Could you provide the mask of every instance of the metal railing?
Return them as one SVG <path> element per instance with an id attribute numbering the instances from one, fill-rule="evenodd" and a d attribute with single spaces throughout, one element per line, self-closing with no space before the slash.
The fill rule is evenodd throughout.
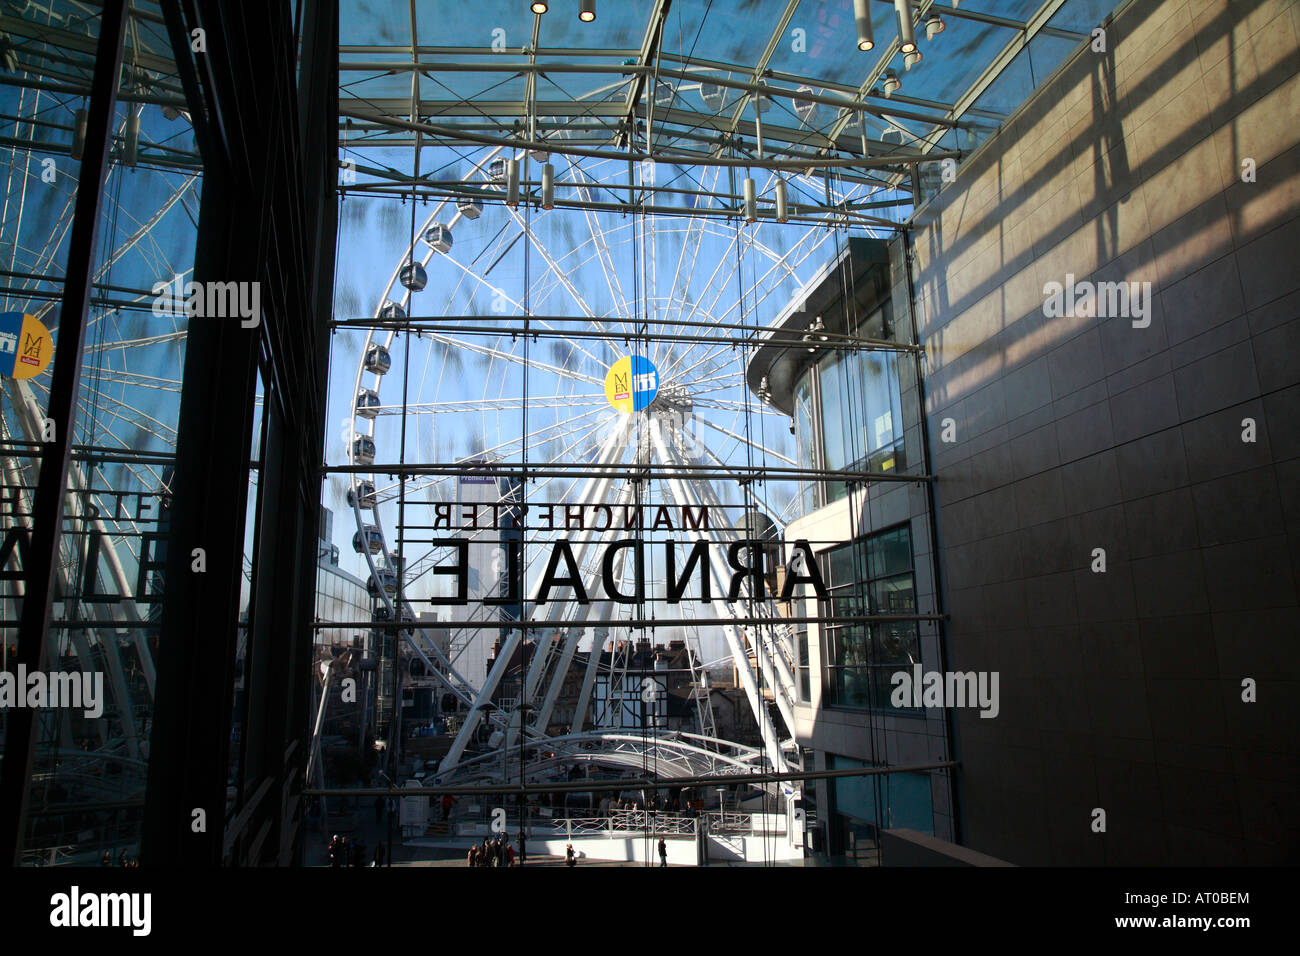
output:
<path id="1" fill-rule="evenodd" d="M 614 833 L 651 833 L 665 835 L 695 835 L 698 818 L 673 814 L 626 810 L 615 810 L 606 815 L 561 818 L 548 821 L 539 830 L 574 836 L 585 835 L 596 836 Z"/>

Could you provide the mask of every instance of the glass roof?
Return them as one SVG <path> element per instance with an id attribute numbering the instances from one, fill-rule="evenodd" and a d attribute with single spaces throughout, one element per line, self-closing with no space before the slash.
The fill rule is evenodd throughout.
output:
<path id="1" fill-rule="evenodd" d="M 925 0 L 908 2 L 921 57 L 907 62 L 900 50 L 900 23 L 893 0 L 870 0 L 875 46 L 867 52 L 857 50 L 852 0 L 657 0 L 641 3 L 599 1 L 594 23 L 579 22 L 576 0 L 553 0 L 547 13 L 535 16 L 523 0 L 420 3 L 343 0 L 341 16 L 341 97 L 344 149 L 466 143 L 524 147 L 546 141 L 558 152 L 592 148 L 602 158 L 630 154 L 678 159 L 745 158 L 761 165 L 796 159 L 864 159 L 861 175 L 907 188 L 909 178 L 900 164 L 870 163 L 872 157 L 922 156 L 937 150 L 972 149 L 1086 38 L 1087 30 L 1113 8 L 1114 0 L 967 0 L 959 6 Z"/>

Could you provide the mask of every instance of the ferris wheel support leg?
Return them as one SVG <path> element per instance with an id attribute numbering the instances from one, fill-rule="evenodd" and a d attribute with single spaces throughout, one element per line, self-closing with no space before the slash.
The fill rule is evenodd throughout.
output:
<path id="1" fill-rule="evenodd" d="M 580 607 L 573 621 L 567 623 L 564 645 L 559 660 L 548 684 L 543 703 L 534 720 L 534 730 L 544 735 L 557 700 L 562 690 L 570 666 L 586 627 L 585 623 L 590 617 L 595 604 L 590 603 Z M 632 495 L 632 488 L 629 482 L 620 491 L 616 500 L 616 508 L 628 502 Z M 588 589 L 588 595 L 594 595 L 602 578 L 602 572 L 594 569 L 590 575 L 592 582 Z M 598 534 L 601 542 L 616 536 L 612 528 Z M 607 615 L 612 612 L 609 595 L 605 595 L 604 605 Z M 617 586 L 621 589 L 624 576 L 620 565 Z M 599 655 L 593 639 L 593 649 L 598 661 Z M 588 537 L 588 543 L 597 532 L 593 532 Z M 605 494 L 601 493 L 598 500 L 603 500 Z M 590 660 L 586 670 L 591 671 Z M 584 674 L 584 687 L 587 680 Z"/>
<path id="2" fill-rule="evenodd" d="M 481 718 L 484 705 L 490 700 L 506 671 L 513 656 L 523 640 L 527 627 L 536 625 L 529 621 L 521 621 L 520 626 L 509 630 L 492 667 L 470 706 L 464 722 L 439 768 L 439 773 L 446 773 L 457 765 Z M 599 460 L 602 465 L 609 465 L 624 448 L 625 435 L 622 429 L 615 429 L 606 439 Z M 536 600 L 541 581 L 532 590 L 528 603 L 536 610 Z M 584 501 L 594 490 L 597 479 L 590 479 L 583 495 Z"/>
<path id="3" fill-rule="evenodd" d="M 537 694 L 537 686 L 552 657 L 551 644 L 548 640 L 547 647 L 536 649 L 527 676 L 525 686 L 525 699 L 532 699 Z M 595 480 L 594 486 L 589 486 L 580 499 L 580 506 L 584 508 L 604 501 L 612 482 L 608 477 Z M 576 566 L 581 569 L 597 532 L 593 529 L 582 532 L 573 548 L 573 556 Z M 566 605 L 553 602 L 547 610 L 545 623 L 559 626 L 568 624 L 559 619 Z M 588 595 L 593 594 L 601 574 L 597 571 L 583 575 Z M 579 615 L 583 619 L 590 610 L 590 604 L 580 608 Z"/>
<path id="4" fill-rule="evenodd" d="M 95 519 L 94 527 L 102 536 L 101 540 L 103 547 L 101 553 L 107 560 L 110 573 L 119 594 L 124 596 L 119 606 L 125 608 L 125 616 L 129 621 L 139 623 L 141 619 L 136 601 L 132 599 L 130 586 L 120 558 L 102 519 Z M 155 694 L 156 670 L 144 628 L 134 626 L 132 638 L 150 699 Z"/>
<path id="5" fill-rule="evenodd" d="M 97 733 L 103 747 L 109 743 L 107 722 L 110 710 L 115 709 L 119 716 L 129 755 L 132 759 L 140 759 L 140 742 L 132 698 L 125 679 L 115 638 L 105 639 L 101 627 L 92 627 L 91 631 L 102 649 L 109 682 L 109 688 L 115 708 L 103 707 L 104 713 L 95 721 Z M 94 656 L 84 632 L 73 630 L 70 635 L 83 671 L 89 674 L 95 673 Z M 73 560 L 65 562 L 61 574 L 66 595 L 77 595 L 78 589 L 74 569 L 81 566 L 81 562 Z M 65 513 L 72 515 L 77 513 L 75 496 L 69 491 L 65 505 Z M 75 547 L 70 539 L 67 544 L 70 548 Z"/>
<path id="6" fill-rule="evenodd" d="M 445 773 L 457 765 L 481 717 L 484 704 L 488 702 L 501 680 L 522 640 L 523 626 L 508 631 L 500 651 L 479 692 L 472 701 L 464 722 L 439 768 L 439 773 Z"/>
<path id="7" fill-rule="evenodd" d="M 535 717 L 533 728 L 537 733 L 544 735 L 556 702 L 564 683 L 578 645 L 585 629 L 586 620 L 591 612 L 591 604 L 581 608 L 573 621 L 569 622 L 566 631 L 563 647 L 547 689 L 543 702 Z"/>
<path id="8" fill-rule="evenodd" d="M 525 699 L 532 699 L 536 694 L 538 684 L 552 656 L 549 640 L 547 646 L 536 650 L 527 675 L 525 686 Z M 585 509 L 605 500 L 613 483 L 612 478 L 602 477 L 588 481 L 579 500 L 579 506 Z M 621 424 L 607 438 L 599 459 L 601 464 L 608 466 L 616 459 L 625 446 L 627 438 L 626 427 Z M 598 532 L 594 529 L 582 531 L 573 550 L 575 564 L 581 569 L 594 538 L 599 534 L 602 540 L 607 532 Z M 562 604 L 552 603 L 546 613 L 546 623 L 558 622 L 566 607 Z M 598 570 L 584 576 L 589 595 L 595 592 L 600 575 Z M 590 604 L 579 611 L 583 618 L 590 612 Z M 625 489 L 620 494 L 620 501 L 625 497 Z"/>
<path id="9" fill-rule="evenodd" d="M 781 658 L 770 649 L 758 629 L 765 626 L 776 626 L 773 620 L 773 624 L 747 625 L 740 629 L 742 639 L 746 645 L 753 648 L 755 658 L 759 663 L 764 679 L 773 690 L 775 699 L 790 732 L 794 733 L 794 717 L 792 697 L 793 681 L 788 672 L 781 669 Z M 722 582 L 729 580 L 732 569 L 727 567 L 717 549 L 710 549 L 710 560 Z M 774 617 L 768 599 L 751 602 L 756 617 Z M 711 531 L 705 531 L 706 538 L 725 544 L 730 544 L 740 539 L 733 535 L 719 535 Z M 721 505 L 709 486 L 701 489 L 706 500 L 720 509 Z M 732 611 L 738 616 L 746 616 L 747 608 L 742 603 Z"/>
<path id="10" fill-rule="evenodd" d="M 139 758 L 139 734 L 135 726 L 132 702 L 122 670 L 115 639 L 106 641 L 100 636 L 96 636 L 103 648 L 113 694 L 122 722 L 130 756 Z M 129 619 L 139 622 L 139 614 L 114 544 L 102 519 L 97 518 L 92 521 L 92 529 L 99 534 L 99 553 L 107 558 L 110 572 L 121 599 L 115 606 Z M 15 380 L 6 383 L 22 431 L 31 440 L 36 440 L 41 433 L 43 420 L 33 391 L 28 382 Z M 68 469 L 68 489 L 65 494 L 65 514 L 74 515 L 85 510 L 88 483 L 80 463 L 72 461 Z M 152 697 L 154 686 L 154 666 L 143 629 L 134 628 L 133 639 L 149 693 Z M 63 572 L 66 595 L 80 594 L 79 582 L 71 580 L 72 570 Z M 69 569 L 82 565 L 75 561 L 64 565 Z M 7 459 L 7 472 L 12 471 L 12 459 Z"/>
<path id="11" fill-rule="evenodd" d="M 772 622 L 752 626 L 756 654 L 761 650 L 761 659 L 765 664 L 765 674 L 774 689 L 780 691 L 779 700 L 783 715 L 793 734 L 793 702 L 795 695 L 795 679 L 780 646 L 780 638 L 775 636 L 770 640 L 763 637 L 759 627 L 770 627 L 775 631 L 780 622 L 770 599 L 765 598 L 758 602 L 752 602 L 757 617 L 767 618 Z M 701 489 L 707 503 L 720 510 L 722 506 L 711 484 L 705 483 Z M 723 536 L 728 544 L 741 539 L 738 535 L 728 532 Z M 752 582 L 744 581 L 744 588 L 752 595 Z"/>
<path id="12" fill-rule="evenodd" d="M 77 630 L 70 633 L 69 638 L 74 652 L 80 664 L 81 670 L 87 673 L 93 673 L 94 656 L 88 639 L 84 632 Z M 93 721 L 95 733 L 99 740 L 101 749 L 108 744 L 107 721 L 103 717 Z M 70 728 L 70 722 L 66 720 L 59 720 L 62 731 L 67 736 Z M 71 738 L 66 738 L 63 745 L 75 749 Z M 138 753 L 131 753 L 132 758 L 138 757 Z"/>
<path id="13" fill-rule="evenodd" d="M 587 711 L 593 690 L 602 652 L 609 633 L 608 627 L 600 626 L 594 629 L 589 656 L 575 711 L 574 719 L 569 733 L 579 733 L 585 728 Z"/>
<path id="14" fill-rule="evenodd" d="M 786 770 L 787 766 L 775 728 L 761 698 L 756 679 L 743 643 L 733 626 L 724 624 L 722 629 L 738 673 L 761 732 L 765 752 L 773 767 L 780 771 Z M 681 479 L 669 477 L 668 482 L 674 498 L 683 505 L 698 502 L 700 495 L 689 495 Z M 655 428 L 651 436 L 664 463 L 676 463 L 677 459 L 669 453 L 666 442 Z M 720 588 L 725 586 L 728 578 L 724 575 L 719 577 L 719 570 L 712 554 L 714 549 L 710 549 L 710 567 L 716 579 L 715 584 Z M 714 599 L 713 604 L 720 609 L 725 618 L 729 613 L 719 599 Z"/>
<path id="15" fill-rule="evenodd" d="M 574 719 L 569 733 L 580 733 L 585 727 L 588 708 L 605 643 L 609 635 L 609 628 L 603 624 L 593 630 L 592 642 L 581 688 L 575 709 Z M 621 591 L 625 578 L 625 563 L 616 570 L 616 583 Z M 625 486 L 618 499 L 622 503 L 630 491 L 630 486 Z"/>
<path id="16" fill-rule="evenodd" d="M 740 628 L 733 624 L 723 624 L 724 630 L 731 629 L 733 637 L 744 647 L 752 648 L 764 680 L 772 689 L 774 698 L 792 736 L 795 728 L 793 707 L 787 684 L 781 679 L 765 644 L 755 627 L 747 626 Z M 720 593 L 724 593 L 732 573 L 718 548 L 711 546 L 708 550 L 710 565 L 714 573 Z M 691 481 L 689 487 L 694 493 L 690 500 L 705 503 L 721 512 L 722 506 L 711 484 L 706 481 Z M 657 428 L 654 432 L 656 442 L 665 461 L 675 464 L 683 463 L 684 457 L 675 452 Z M 724 602 L 721 597 L 714 599 L 715 606 L 721 606 L 725 617 L 745 616 L 748 610 L 744 605 L 734 606 L 732 601 Z M 740 539 L 736 536 L 709 529 L 701 532 L 710 543 L 731 544 Z M 758 617 L 770 608 L 766 599 L 762 603 L 752 602 Z"/>

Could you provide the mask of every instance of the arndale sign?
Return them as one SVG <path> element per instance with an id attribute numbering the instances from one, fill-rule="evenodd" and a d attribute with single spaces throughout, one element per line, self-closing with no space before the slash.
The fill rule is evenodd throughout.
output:
<path id="1" fill-rule="evenodd" d="M 670 605 L 682 603 L 692 578 L 697 581 L 697 603 L 708 604 L 714 599 L 712 568 L 726 588 L 725 601 L 742 601 L 745 581 L 750 583 L 750 596 L 757 600 L 766 600 L 765 542 L 744 539 L 728 542 L 690 541 L 679 570 L 678 544 L 670 540 L 657 543 L 662 549 L 665 573 L 663 600 Z M 646 549 L 652 542 L 624 538 L 605 547 L 599 563 L 604 599 L 623 604 L 640 604 L 646 600 Z M 579 559 L 569 538 L 552 541 L 550 554 L 532 603 L 539 605 L 558 600 L 571 600 L 583 605 L 593 602 L 579 569 Z M 435 605 L 465 605 L 469 603 L 469 538 L 431 538 L 433 547 L 452 547 L 456 561 L 431 568 L 431 573 L 454 578 L 454 596 L 426 598 L 424 602 Z M 801 538 L 791 545 L 797 557 L 789 563 L 777 600 L 791 600 L 798 585 L 807 583 L 819 599 L 829 597 L 809 542 Z M 504 541 L 508 569 L 503 579 L 505 595 L 482 597 L 481 604 L 489 606 L 516 606 L 524 598 L 520 540 Z M 630 582 L 616 570 L 624 552 L 631 550 L 634 568 Z M 711 556 L 710 546 L 719 550 Z"/>
<path id="2" fill-rule="evenodd" d="M 496 561 L 507 566 L 495 572 L 501 583 L 489 594 L 474 599 L 487 606 L 515 607 L 524 600 L 523 547 L 518 529 L 577 531 L 583 536 L 575 542 L 564 536 L 549 542 L 549 555 L 529 556 L 529 563 L 545 560 L 545 568 L 528 603 L 539 605 L 554 601 L 571 601 L 585 605 L 597 600 L 636 605 L 649 599 L 681 604 L 694 581 L 695 600 L 704 605 L 719 600 L 735 603 L 745 598 L 767 600 L 767 581 L 774 542 L 735 537 L 729 526 L 725 537 L 713 535 L 709 505 L 680 506 L 677 512 L 664 505 L 553 504 L 509 504 L 482 502 L 460 504 L 458 514 L 450 503 L 435 503 L 432 531 L 472 531 L 473 535 L 425 538 L 433 548 L 451 548 L 450 560 L 427 569 L 430 574 L 452 578 L 451 596 L 422 599 L 433 605 L 465 605 L 471 602 L 471 537 L 481 538 L 482 531 L 510 531 L 500 539 Z M 605 379 L 605 394 L 611 406 L 626 415 L 642 411 L 652 404 L 660 388 L 659 369 L 644 356 L 626 355 L 610 366 Z M 799 585 L 808 585 L 818 599 L 829 597 L 810 542 L 801 538 L 790 544 L 790 558 L 776 600 L 790 601 Z M 663 594 L 648 596 L 646 568 L 652 547 L 661 554 Z M 641 534 L 661 531 L 703 532 L 692 540 L 646 540 Z M 600 554 L 588 557 L 586 550 L 596 535 L 622 536 L 599 546 Z M 587 576 L 579 568 L 590 561 L 600 574 Z M 634 570 L 627 575 L 623 564 L 630 555 Z M 588 588 L 589 583 L 600 588 L 594 595 Z M 466 475 L 462 484 L 476 480 Z"/>

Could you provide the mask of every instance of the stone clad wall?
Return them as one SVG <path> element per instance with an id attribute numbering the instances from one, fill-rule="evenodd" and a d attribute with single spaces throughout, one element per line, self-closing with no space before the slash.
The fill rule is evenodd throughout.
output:
<path id="1" fill-rule="evenodd" d="M 1295 807 L 1300 804 L 1300 765 L 1296 751 L 1300 666 L 1300 219 L 1300 5 L 1290 0 L 1139 0 L 1124 5 L 1107 26 L 1107 52 L 1081 51 L 972 157 L 919 215 L 913 235 L 917 323 L 927 354 L 927 414 L 937 485 L 939 550 L 952 668 L 1000 671 L 1001 711 L 995 720 L 962 710 L 957 719 L 961 837 L 965 845 L 1018 864 L 1275 863 L 1300 859 Z M 1072 281 L 1151 283 L 1146 316 L 1045 313 L 1045 286 Z M 1258 702 L 1242 702 L 1242 680 L 1258 681 Z M 1106 832 L 1091 828 L 1096 807 L 1106 811 Z M 1093 572 L 1095 548 L 1105 550 L 1105 573 Z M 1254 182 L 1242 181 L 1246 159 L 1253 160 Z"/>

